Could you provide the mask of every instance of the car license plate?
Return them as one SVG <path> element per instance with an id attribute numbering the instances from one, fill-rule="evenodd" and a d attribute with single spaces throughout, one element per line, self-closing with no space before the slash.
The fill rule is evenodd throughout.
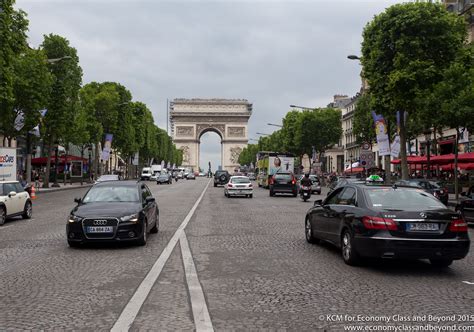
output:
<path id="1" fill-rule="evenodd" d="M 308 192 L 307 194 L 305 191 L 304 196 L 308 196 Z"/>
<path id="2" fill-rule="evenodd" d="M 435 223 L 411 223 L 407 224 L 407 230 L 410 231 L 438 231 L 439 229 L 439 224 Z"/>
<path id="3" fill-rule="evenodd" d="M 87 232 L 90 233 L 113 233 L 113 226 L 88 226 L 87 228 Z"/>

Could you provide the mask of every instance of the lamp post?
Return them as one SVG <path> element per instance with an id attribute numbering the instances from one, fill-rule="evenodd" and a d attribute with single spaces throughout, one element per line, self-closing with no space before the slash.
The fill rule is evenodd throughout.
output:
<path id="1" fill-rule="evenodd" d="M 352 173 L 352 162 L 353 156 L 351 151 L 349 158 L 350 156 L 350 163 L 351 175 Z"/>
<path id="2" fill-rule="evenodd" d="M 360 60 L 358 61 L 362 60 L 362 58 L 356 55 L 348 55 L 347 58 L 351 60 Z"/>
<path id="3" fill-rule="evenodd" d="M 258 135 L 266 136 L 270 136 L 270 134 L 263 133 L 259 132 L 255 133 Z"/>
<path id="4" fill-rule="evenodd" d="M 54 182 L 52 186 L 53 187 L 60 187 L 60 186 L 57 181 L 58 177 L 58 169 L 59 165 L 58 161 L 59 147 L 59 142 L 56 142 L 55 155 L 55 169 L 54 178 Z"/>
<path id="5" fill-rule="evenodd" d="M 431 139 L 431 131 L 432 130 L 428 129 L 424 131 L 425 140 L 426 144 L 426 148 L 427 166 L 427 172 L 424 177 L 428 179 L 431 178 L 430 156 L 431 152 L 430 153 Z"/>
<path id="6" fill-rule="evenodd" d="M 271 123 L 267 123 L 267 125 L 271 126 L 280 127 L 278 128 L 283 128 L 283 126 L 281 125 Z"/>
<path id="7" fill-rule="evenodd" d="M 308 107 L 295 105 L 291 104 L 293 105 L 288 105 L 292 108 L 297 108 L 305 110 L 314 110 L 315 108 Z"/>

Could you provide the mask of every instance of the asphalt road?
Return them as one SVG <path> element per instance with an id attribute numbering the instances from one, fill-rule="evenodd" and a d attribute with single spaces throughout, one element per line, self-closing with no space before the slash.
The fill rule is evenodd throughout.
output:
<path id="1" fill-rule="evenodd" d="M 225 198 L 222 187 L 208 186 L 193 214 L 189 213 L 207 185 L 209 179 L 199 178 L 195 181 L 180 181 L 171 185 L 148 183 L 160 206 L 160 233 L 150 235 L 148 244 L 144 247 L 126 246 L 94 246 L 72 249 L 66 245 L 65 224 L 69 211 L 74 207 L 73 198 L 84 194 L 85 189 L 40 194 L 34 205 L 33 220 L 10 220 L 0 230 L 0 330 L 110 330 L 121 316 L 140 285 L 159 257 L 169 249 L 170 255 L 145 297 L 138 313 L 131 321 L 130 330 L 194 330 L 201 322 L 194 319 L 197 312 L 207 309 L 214 330 L 245 330 L 276 329 L 302 331 L 320 329 L 339 331 L 346 325 L 377 324 L 360 321 L 371 317 L 427 315 L 449 318 L 453 315 L 472 314 L 474 299 L 474 261 L 473 254 L 444 270 L 437 269 L 423 261 L 405 262 L 389 261 L 369 263 L 361 267 L 351 267 L 344 264 L 337 250 L 328 245 L 309 245 L 304 239 L 304 214 L 317 196 L 306 203 L 294 197 L 269 197 L 267 190 L 256 188 L 254 198 Z M 184 231 L 192 258 L 186 256 L 187 249 L 180 240 L 174 247 L 167 245 L 188 215 L 189 221 Z M 455 316 L 456 321 L 442 324 L 474 325 L 474 316 Z M 191 273 L 193 266 L 198 274 Z"/>

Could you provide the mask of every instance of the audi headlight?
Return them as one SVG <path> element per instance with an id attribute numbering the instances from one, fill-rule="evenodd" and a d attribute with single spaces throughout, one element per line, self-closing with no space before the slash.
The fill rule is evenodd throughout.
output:
<path id="1" fill-rule="evenodd" d="M 77 222 L 81 222 L 82 220 L 82 218 L 71 214 L 69 217 L 68 221 L 71 223 Z"/>
<path id="2" fill-rule="evenodd" d="M 120 218 L 121 221 L 124 222 L 130 222 L 134 223 L 138 222 L 138 214 L 133 214 L 131 215 L 125 216 Z"/>

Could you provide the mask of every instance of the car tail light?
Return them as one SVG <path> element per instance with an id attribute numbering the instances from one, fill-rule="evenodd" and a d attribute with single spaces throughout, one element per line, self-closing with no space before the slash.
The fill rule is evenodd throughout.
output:
<path id="1" fill-rule="evenodd" d="M 467 232 L 468 230 L 468 226 L 466 222 L 462 219 L 458 219 L 454 220 L 450 223 L 449 230 L 452 232 Z"/>
<path id="2" fill-rule="evenodd" d="M 251 184 L 249 184 L 249 187 L 253 187 L 253 185 Z"/>
<path id="3" fill-rule="evenodd" d="M 389 219 L 385 218 L 369 216 L 364 216 L 362 219 L 365 228 L 373 230 L 397 230 L 397 225 L 393 219 Z"/>
<path id="4" fill-rule="evenodd" d="M 296 183 L 295 178 L 292 178 L 292 182 L 290 183 L 295 184 Z"/>
<path id="5" fill-rule="evenodd" d="M 232 187 L 234 186 L 230 183 L 228 183 L 228 187 Z"/>

